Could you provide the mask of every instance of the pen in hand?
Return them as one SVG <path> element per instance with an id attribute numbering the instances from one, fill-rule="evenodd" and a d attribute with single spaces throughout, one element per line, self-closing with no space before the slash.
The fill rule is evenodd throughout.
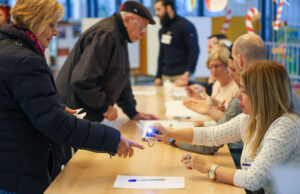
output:
<path id="1" fill-rule="evenodd" d="M 165 179 L 129 179 L 128 182 L 132 182 L 145 181 L 165 181 Z"/>

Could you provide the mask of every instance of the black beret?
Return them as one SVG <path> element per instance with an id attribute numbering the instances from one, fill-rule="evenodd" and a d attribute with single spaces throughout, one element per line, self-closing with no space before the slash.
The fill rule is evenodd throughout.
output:
<path id="1" fill-rule="evenodd" d="M 153 24 L 155 24 L 156 23 L 153 18 L 151 14 L 148 9 L 141 4 L 141 3 L 134 1 L 126 1 L 123 5 L 121 9 L 121 11 L 124 11 L 133 13 L 142 17 L 149 20 L 150 22 L 148 23 Z"/>

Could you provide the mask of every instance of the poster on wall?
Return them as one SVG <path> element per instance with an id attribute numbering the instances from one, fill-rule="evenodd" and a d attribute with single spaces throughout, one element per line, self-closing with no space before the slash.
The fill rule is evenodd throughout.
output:
<path id="1" fill-rule="evenodd" d="M 221 11 L 225 9 L 228 3 L 228 0 L 205 0 L 205 3 L 206 9 L 212 12 L 217 12 Z"/>

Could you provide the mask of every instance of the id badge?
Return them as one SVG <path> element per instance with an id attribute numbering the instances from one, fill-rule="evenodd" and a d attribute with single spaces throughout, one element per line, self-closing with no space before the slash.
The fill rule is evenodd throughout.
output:
<path id="1" fill-rule="evenodd" d="M 161 39 L 161 43 L 168 45 L 170 45 L 171 44 L 172 36 L 171 36 L 167 34 L 163 34 Z"/>
<path id="2" fill-rule="evenodd" d="M 253 161 L 250 157 L 244 156 L 242 156 L 242 160 L 240 161 L 242 161 L 241 165 L 242 169 L 248 170 L 251 166 L 251 164 Z"/>

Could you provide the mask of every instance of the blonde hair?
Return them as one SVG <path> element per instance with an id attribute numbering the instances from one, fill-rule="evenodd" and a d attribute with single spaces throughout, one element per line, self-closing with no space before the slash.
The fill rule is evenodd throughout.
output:
<path id="1" fill-rule="evenodd" d="M 62 19 L 64 15 L 64 11 L 62 5 L 55 0 L 18 0 L 14 7 L 12 8 L 11 13 L 12 16 L 15 24 L 18 26 L 25 28 L 31 31 L 36 35 L 40 34 L 46 29 L 47 25 L 55 19 L 58 19 L 58 21 Z"/>
<path id="2" fill-rule="evenodd" d="M 230 53 L 228 49 L 226 47 L 222 46 L 220 46 L 220 47 L 213 50 L 208 57 L 207 61 L 206 62 L 207 68 L 209 68 L 209 65 L 210 61 L 215 60 L 220 60 L 227 68 L 228 66 Z"/>
<path id="3" fill-rule="evenodd" d="M 292 100 L 291 98 L 292 94 L 291 87 L 288 75 L 284 67 L 280 63 L 273 61 L 259 61 L 248 65 L 242 73 L 241 78 L 243 81 L 246 92 L 250 100 L 251 104 L 251 111 L 247 127 L 245 142 L 251 143 L 250 148 L 250 155 L 253 159 L 256 152 L 259 147 L 262 140 L 265 134 L 272 123 L 278 118 L 284 114 L 289 112 L 293 112 Z"/>

